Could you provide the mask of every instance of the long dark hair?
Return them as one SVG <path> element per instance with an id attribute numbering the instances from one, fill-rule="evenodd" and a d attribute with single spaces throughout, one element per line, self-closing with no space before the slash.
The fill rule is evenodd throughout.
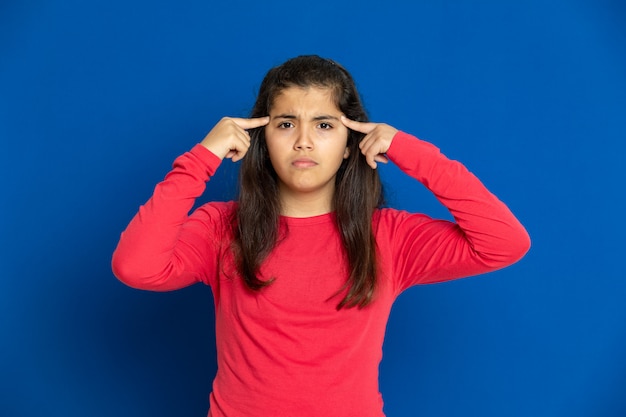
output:
<path id="1" fill-rule="evenodd" d="M 375 209 L 383 205 L 384 200 L 381 182 L 377 171 L 368 166 L 358 147 L 364 134 L 349 129 L 348 137 L 349 157 L 344 160 L 337 173 L 333 203 L 337 225 L 340 232 L 350 273 L 345 284 L 335 295 L 348 291 L 337 307 L 363 307 L 372 301 L 376 289 L 377 267 L 376 244 L 372 227 L 372 217 Z M 272 283 L 274 277 L 264 278 L 259 276 L 260 266 L 278 242 L 281 207 L 277 175 L 271 164 L 265 138 L 264 128 L 250 130 L 251 145 L 240 167 L 240 187 L 236 214 L 234 247 L 236 254 L 238 270 L 250 289 L 259 290 Z M 330 89 L 336 106 L 350 119 L 366 123 L 368 118 L 352 77 L 345 69 L 334 61 L 316 56 L 299 56 L 271 69 L 263 80 L 250 117 L 262 117 L 268 115 L 275 99 L 284 89 L 291 87 L 317 87 Z"/>

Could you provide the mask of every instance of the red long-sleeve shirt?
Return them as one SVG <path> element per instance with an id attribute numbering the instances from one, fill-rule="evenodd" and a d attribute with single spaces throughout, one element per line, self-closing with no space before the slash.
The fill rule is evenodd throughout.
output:
<path id="1" fill-rule="evenodd" d="M 269 416 L 280 417 L 338 416 L 381 417 L 383 405 L 378 386 L 378 371 L 385 329 L 392 303 L 403 290 L 413 285 L 443 281 L 492 271 L 514 263 L 527 252 L 530 242 L 527 233 L 508 208 L 486 189 L 461 163 L 447 159 L 435 146 L 399 131 L 394 138 L 387 155 L 403 171 L 424 184 L 451 212 L 456 222 L 435 220 L 425 215 L 390 209 L 377 210 L 373 218 L 380 267 L 379 282 L 374 301 L 366 307 L 335 309 L 345 294 L 332 297 L 347 280 L 347 267 L 333 213 L 307 218 L 281 217 L 281 227 L 289 230 L 262 266 L 262 276 L 276 278 L 272 284 L 258 292 L 250 291 L 237 274 L 231 249 L 233 202 L 205 204 L 189 215 L 196 198 L 203 193 L 206 183 L 220 164 L 220 159 L 200 145 L 176 159 L 173 170 L 156 187 L 153 196 L 140 210 L 123 233 L 113 257 L 113 271 L 120 280 L 133 287 L 159 291 L 170 290 L 201 282 L 211 286 L 215 301 L 217 357 L 218 369 L 210 399 L 209 417 Z"/>

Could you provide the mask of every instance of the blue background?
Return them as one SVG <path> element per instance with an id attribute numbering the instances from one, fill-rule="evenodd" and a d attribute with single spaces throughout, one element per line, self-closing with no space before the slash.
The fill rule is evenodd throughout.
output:
<path id="1" fill-rule="evenodd" d="M 0 2 L 0 167 L 2 174 L 0 233 L 2 240 L 0 294 L 0 416 L 205 416 L 215 368 L 212 296 L 208 287 L 196 286 L 163 295 L 123 287 L 110 272 L 110 257 L 120 233 L 178 155 L 194 146 L 223 115 L 246 116 L 253 103 L 256 90 L 266 70 L 295 55 L 313 53 L 337 59 L 353 73 L 373 120 L 388 123 L 437 144 L 449 157 L 461 160 L 516 213 L 532 235 L 533 247 L 524 260 L 502 271 L 448 283 L 409 289 L 395 304 L 388 327 L 380 379 L 387 416 L 626 416 L 626 317 L 624 143 L 626 136 L 626 6 L 621 1 L 529 1 L 301 2 L 120 1 L 37 0 Z M 430 194 L 391 165 L 380 168 L 393 206 L 445 218 L 449 216 Z M 222 167 L 203 200 L 231 198 L 237 168 L 229 162 Z"/>

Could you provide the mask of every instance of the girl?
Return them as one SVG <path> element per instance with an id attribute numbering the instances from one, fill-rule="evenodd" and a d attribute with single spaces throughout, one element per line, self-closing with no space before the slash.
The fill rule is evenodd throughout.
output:
<path id="1" fill-rule="evenodd" d="M 394 299 L 407 287 L 490 272 L 518 261 L 529 248 L 529 236 L 511 212 L 462 165 L 443 156 L 436 147 L 386 124 L 369 123 L 351 75 L 337 63 L 315 56 L 301 56 L 270 70 L 263 81 L 250 119 L 224 117 L 197 146 L 175 160 L 173 169 L 155 189 L 154 194 L 135 216 L 120 239 L 112 264 L 116 277 L 131 287 L 159 291 L 174 290 L 200 281 L 210 286 L 214 295 L 218 368 L 210 398 L 209 417 L 263 416 L 333 416 L 384 417 L 378 386 L 378 370 L 387 320 Z M 444 221 L 383 207 L 383 195 L 376 165 L 389 160 L 428 188 L 451 212 L 456 222 Z M 241 161 L 238 201 L 206 203 L 189 215 L 189 211 L 224 158 Z"/>

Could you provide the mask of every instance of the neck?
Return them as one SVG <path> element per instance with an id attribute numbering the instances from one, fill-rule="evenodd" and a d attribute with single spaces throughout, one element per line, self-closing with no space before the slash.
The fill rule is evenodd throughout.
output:
<path id="1" fill-rule="evenodd" d="M 281 215 L 291 217 L 311 217 L 328 213 L 333 211 L 333 194 L 328 192 L 318 193 L 292 193 L 282 189 L 280 194 L 281 204 Z"/>

